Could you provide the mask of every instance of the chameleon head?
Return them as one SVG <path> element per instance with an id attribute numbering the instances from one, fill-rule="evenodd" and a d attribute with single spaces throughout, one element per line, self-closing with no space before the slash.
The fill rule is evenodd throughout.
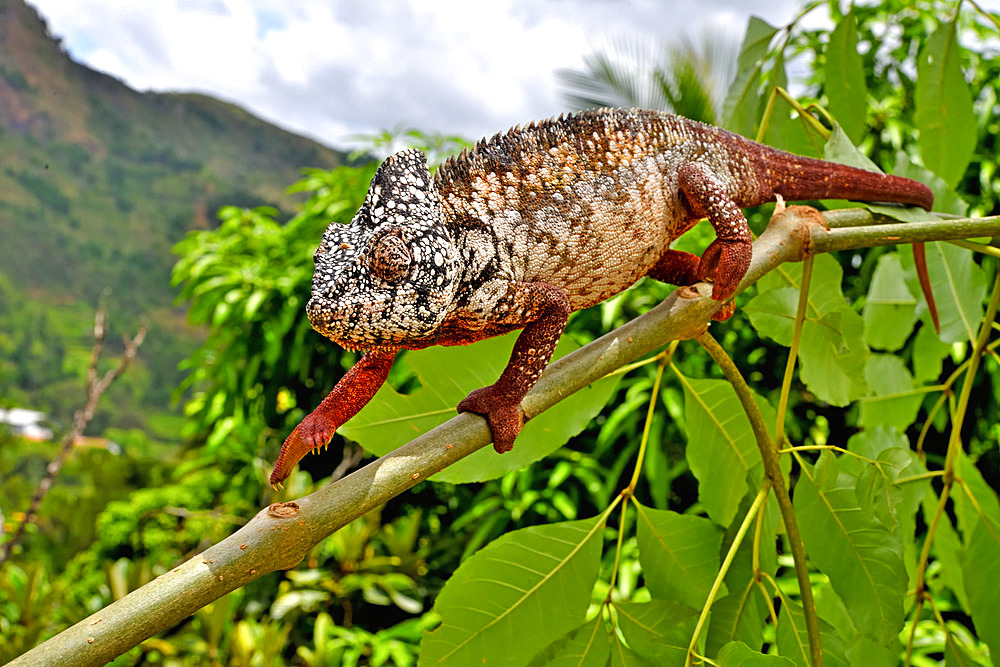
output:
<path id="1" fill-rule="evenodd" d="M 356 349 L 391 347 L 431 336 L 444 319 L 458 286 L 461 260 L 450 233 L 441 220 L 438 196 L 421 150 L 407 149 L 387 158 L 376 172 L 364 203 L 349 225 L 334 223 L 328 227 L 314 256 L 316 268 L 307 313 L 313 328 L 343 346 Z"/>

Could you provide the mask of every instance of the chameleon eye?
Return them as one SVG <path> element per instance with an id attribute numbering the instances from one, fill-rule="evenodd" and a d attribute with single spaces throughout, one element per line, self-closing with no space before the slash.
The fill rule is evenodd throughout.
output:
<path id="1" fill-rule="evenodd" d="M 401 282 L 409 275 L 412 261 L 412 255 L 409 247 L 399 236 L 387 235 L 378 241 L 373 249 L 372 260 L 372 269 L 377 276 L 384 281 L 393 284 Z"/>

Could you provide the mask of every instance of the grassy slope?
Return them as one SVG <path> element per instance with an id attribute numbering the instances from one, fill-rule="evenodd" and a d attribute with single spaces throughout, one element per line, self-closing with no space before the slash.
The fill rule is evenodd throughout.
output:
<path id="1" fill-rule="evenodd" d="M 169 282 L 173 245 L 190 229 L 212 226 L 215 210 L 222 204 L 254 205 L 271 204 L 290 211 L 296 200 L 283 192 L 305 166 L 329 168 L 341 163 L 344 155 L 263 122 L 235 106 L 203 95 L 138 93 L 117 80 L 70 61 L 34 11 L 19 0 L 0 0 L 0 271 L 23 298 L 13 302 L 42 304 L 47 311 L 47 326 L 68 336 L 66 372 L 73 377 L 86 356 L 91 312 L 100 295 L 110 288 L 108 306 L 118 333 L 132 329 L 141 317 L 149 320 L 153 328 L 142 354 L 146 380 L 126 399 L 137 422 L 144 413 L 162 411 L 179 376 L 175 366 L 196 341 L 199 333 L 186 327 Z M 64 386 L 35 389 L 30 397 L 42 407 L 64 412 Z M 17 327 L 19 312 L 0 313 Z"/>

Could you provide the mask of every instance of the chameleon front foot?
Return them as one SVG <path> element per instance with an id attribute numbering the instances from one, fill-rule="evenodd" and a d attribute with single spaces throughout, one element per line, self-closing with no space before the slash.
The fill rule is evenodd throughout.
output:
<path id="1" fill-rule="evenodd" d="M 307 454 L 327 445 L 339 427 L 346 422 L 368 403 L 384 382 L 390 370 L 396 351 L 388 348 L 381 348 L 364 354 L 313 412 L 308 415 L 292 432 L 285 441 L 270 477 L 271 484 L 276 485 L 288 477 L 296 464 Z"/>
<path id="2" fill-rule="evenodd" d="M 520 407 L 520 401 L 512 402 L 510 398 L 503 395 L 495 389 L 495 385 L 491 385 L 473 391 L 457 405 L 458 412 L 472 412 L 482 415 L 487 419 L 493 438 L 494 448 L 497 453 L 503 453 L 512 450 L 516 438 L 523 426 L 523 419 Z"/>
<path id="3" fill-rule="evenodd" d="M 306 417 L 292 432 L 286 439 L 270 476 L 270 482 L 272 486 L 278 485 L 290 475 L 293 468 L 305 455 L 322 447 L 327 446 L 335 433 L 338 426 L 317 410 Z"/>

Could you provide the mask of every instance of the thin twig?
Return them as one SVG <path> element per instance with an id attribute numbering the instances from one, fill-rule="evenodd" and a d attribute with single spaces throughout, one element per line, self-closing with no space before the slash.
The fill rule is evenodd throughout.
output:
<path id="1" fill-rule="evenodd" d="M 803 542 L 788 489 L 782 473 L 776 444 L 771 439 L 762 415 L 753 397 L 752 391 L 733 361 L 717 341 L 706 331 L 697 339 L 719 367 L 736 392 L 752 427 L 761 456 L 767 480 L 774 490 L 792 554 L 805 618 L 810 651 L 810 664 L 814 667 L 822 667 L 823 663 L 818 619 Z"/>
<path id="2" fill-rule="evenodd" d="M 694 659 L 705 660 L 705 656 L 698 656 L 697 651 L 698 641 L 707 621 L 713 605 L 722 587 L 726 576 L 751 524 L 756 520 L 756 516 L 760 513 L 771 489 L 770 481 L 765 477 L 759 490 L 745 516 L 734 538 L 718 571 L 705 603 L 702 608 L 689 644 L 684 667 L 690 667 Z M 750 585 L 754 584 L 751 579 Z"/>
<path id="3" fill-rule="evenodd" d="M 3 544 L 3 551 L 0 555 L 0 568 L 6 563 L 23 537 L 28 527 L 36 521 L 41 503 L 53 484 L 73 446 L 95 414 L 99 400 L 111 384 L 121 376 L 133 360 L 146 335 L 146 325 L 141 325 L 134 339 L 124 338 L 125 349 L 118 366 L 99 377 L 97 371 L 97 364 L 104 347 L 106 335 L 106 311 L 102 302 L 95 315 L 94 336 L 95 340 L 86 374 L 86 400 L 83 407 L 75 413 L 72 426 L 62 439 L 56 457 L 47 465 L 45 473 L 33 495 L 29 507 L 20 523 L 8 541 Z"/>

